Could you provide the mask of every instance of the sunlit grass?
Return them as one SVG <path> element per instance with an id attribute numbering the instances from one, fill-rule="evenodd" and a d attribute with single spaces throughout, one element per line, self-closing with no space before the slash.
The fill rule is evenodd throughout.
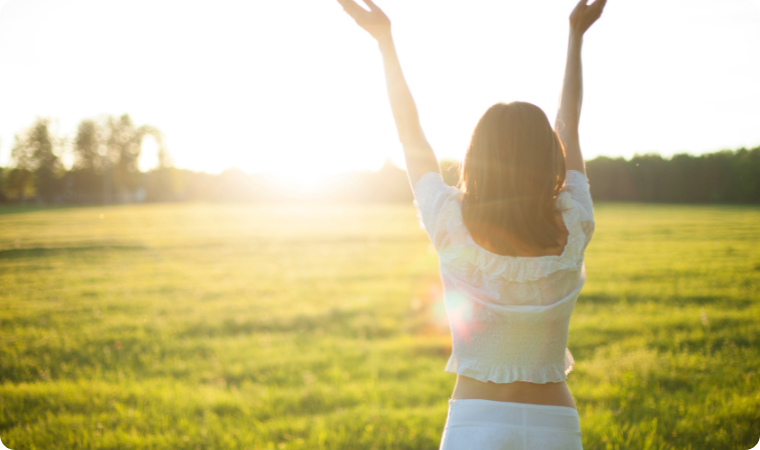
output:
<path id="1" fill-rule="evenodd" d="M 436 449 L 455 377 L 442 371 L 451 345 L 441 318 L 437 260 L 410 206 L 265 207 L 234 205 L 146 205 L 142 206 L 0 210 L 0 438 L 11 449 L 131 448 L 320 449 L 343 448 Z M 757 319 L 760 313 L 760 208 L 605 204 L 597 206 L 597 234 L 587 252 L 588 281 L 571 322 L 570 347 L 578 363 L 568 381 L 578 402 L 586 449 L 748 449 L 760 438 L 760 350 Z"/>

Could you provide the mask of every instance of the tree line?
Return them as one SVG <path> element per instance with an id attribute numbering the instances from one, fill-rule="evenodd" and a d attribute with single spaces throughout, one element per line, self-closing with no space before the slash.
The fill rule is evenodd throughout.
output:
<path id="1" fill-rule="evenodd" d="M 192 171 L 174 167 L 159 129 L 149 125 L 136 126 L 127 114 L 120 117 L 108 116 L 80 121 L 74 137 L 59 137 L 54 134 L 51 119 L 39 118 L 28 128 L 16 135 L 12 149 L 10 167 L 0 169 L 0 202 L 9 203 L 76 204 L 101 204 L 164 201 L 242 201 L 246 202 L 308 200 L 327 201 L 411 201 L 412 198 L 405 172 L 388 161 L 379 171 L 354 172 L 335 176 L 315 189 L 304 189 L 278 177 L 265 174 L 246 174 L 235 168 L 216 174 Z M 150 170 L 140 172 L 138 164 L 144 139 L 151 135 L 158 144 L 158 165 Z M 64 155 L 74 160 L 67 169 L 63 163 Z"/>
<path id="2" fill-rule="evenodd" d="M 11 168 L 0 168 L 0 201 L 10 202 L 67 203 L 107 203 L 141 201 L 146 199 L 146 174 L 139 171 L 138 162 L 142 149 L 143 140 L 148 136 L 152 136 L 158 144 L 158 166 L 151 171 L 161 175 L 148 177 L 163 182 L 163 173 L 172 166 L 160 130 L 150 125 L 136 126 L 126 113 L 120 117 L 106 116 L 96 119 L 86 119 L 81 121 L 73 138 L 55 136 L 51 130 L 51 119 L 39 118 L 27 129 L 16 135 L 11 152 Z M 74 158 L 71 167 L 66 169 L 62 161 L 64 153 Z"/>
<path id="3" fill-rule="evenodd" d="M 592 196 L 595 200 L 685 203 L 760 203 L 760 147 L 752 149 L 726 150 L 697 156 L 686 154 L 678 154 L 668 159 L 656 154 L 637 155 L 630 159 L 600 157 L 587 162 L 587 172 Z"/>
<path id="4" fill-rule="evenodd" d="M 57 137 L 52 133 L 50 119 L 38 119 L 27 129 L 16 135 L 11 154 L 11 167 L 0 169 L 0 202 L 75 203 L 116 203 L 152 201 L 232 201 L 255 202 L 304 201 L 373 202 L 411 202 L 412 194 L 404 171 L 388 161 L 379 171 L 353 172 L 335 176 L 313 188 L 299 187 L 279 178 L 264 174 L 247 174 L 233 168 L 216 175 L 173 167 L 159 129 L 149 125 L 136 126 L 127 114 L 120 117 L 107 116 L 81 121 L 73 138 Z M 592 197 L 597 201 L 677 202 L 704 203 L 760 203 L 760 147 L 752 149 L 727 150 L 696 156 L 682 153 L 668 159 L 656 154 L 637 155 L 630 159 L 599 157 L 586 162 Z M 158 164 L 146 172 L 140 171 L 137 163 L 141 153 L 143 140 L 150 135 L 158 142 Z M 454 160 L 442 160 L 441 165 L 444 180 L 450 185 L 458 185 L 461 164 Z M 67 153 L 74 158 L 70 168 L 64 168 L 61 156 Z"/>

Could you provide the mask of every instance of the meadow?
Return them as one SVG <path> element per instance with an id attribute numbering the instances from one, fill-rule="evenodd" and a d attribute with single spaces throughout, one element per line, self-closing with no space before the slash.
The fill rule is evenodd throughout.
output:
<path id="1" fill-rule="evenodd" d="M 438 445 L 455 376 L 443 371 L 450 347 L 435 254 L 410 205 L 298 206 L 199 204 L 150 204 L 142 205 L 43 208 L 0 207 L 0 438 L 10 449 L 435 449 Z M 760 207 L 600 203 L 596 206 L 597 232 L 586 254 L 588 279 L 572 318 L 569 345 L 577 362 L 568 380 L 580 413 L 585 449 L 750 449 L 760 437 Z"/>

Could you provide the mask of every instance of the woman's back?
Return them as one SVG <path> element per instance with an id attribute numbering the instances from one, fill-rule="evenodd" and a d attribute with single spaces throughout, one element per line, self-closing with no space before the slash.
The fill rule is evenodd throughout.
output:
<path id="1" fill-rule="evenodd" d="M 445 185 L 438 174 L 430 173 L 423 176 L 414 186 L 415 200 L 421 225 L 427 232 L 439 255 L 443 278 L 454 278 L 470 286 L 460 285 L 460 289 L 474 289 L 473 296 L 487 302 L 505 305 L 527 305 L 544 306 L 552 304 L 576 289 L 583 263 L 584 251 L 594 233 L 593 207 L 586 177 L 579 172 L 572 170 L 567 172 L 567 178 L 556 203 L 567 232 L 566 242 L 560 253 L 540 256 L 512 256 L 493 253 L 475 242 L 462 217 L 461 208 L 462 193 L 459 189 Z"/>
<path id="2" fill-rule="evenodd" d="M 446 305 L 452 332 L 452 355 L 445 370 L 461 375 L 453 398 L 483 398 L 493 400 L 556 404 L 572 406 L 572 398 L 563 383 L 574 362 L 571 354 L 566 348 L 569 320 L 579 292 L 585 280 L 583 260 L 584 251 L 594 232 L 593 209 L 586 177 L 578 171 L 568 171 L 565 184 L 556 202 L 567 232 L 566 244 L 560 254 L 531 257 L 500 255 L 487 250 L 475 242 L 462 217 L 461 190 L 445 185 L 437 173 L 426 174 L 415 184 L 414 192 L 421 222 L 438 252 Z M 552 392 L 543 402 L 542 392 Z"/>

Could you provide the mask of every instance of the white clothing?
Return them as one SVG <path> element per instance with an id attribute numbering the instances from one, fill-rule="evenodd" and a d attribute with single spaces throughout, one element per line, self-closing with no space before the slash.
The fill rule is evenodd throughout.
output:
<path id="1" fill-rule="evenodd" d="M 578 171 L 567 171 L 566 182 L 556 202 L 569 235 L 563 253 L 557 256 L 519 257 L 494 254 L 475 243 L 463 221 L 461 208 L 462 192 L 445 184 L 439 174 L 432 172 L 423 175 L 413 188 L 421 226 L 425 229 L 438 253 L 446 307 L 449 318 L 453 347 L 446 371 L 485 381 L 500 383 L 523 381 L 538 383 L 557 382 L 565 380 L 574 363 L 572 356 L 566 348 L 570 316 L 585 280 L 584 251 L 594 232 L 593 208 L 586 177 Z"/>
<path id="2" fill-rule="evenodd" d="M 578 412 L 574 408 L 559 406 L 538 405 L 471 399 L 449 401 L 449 411 L 439 450 L 582 450 L 581 432 Z"/>

